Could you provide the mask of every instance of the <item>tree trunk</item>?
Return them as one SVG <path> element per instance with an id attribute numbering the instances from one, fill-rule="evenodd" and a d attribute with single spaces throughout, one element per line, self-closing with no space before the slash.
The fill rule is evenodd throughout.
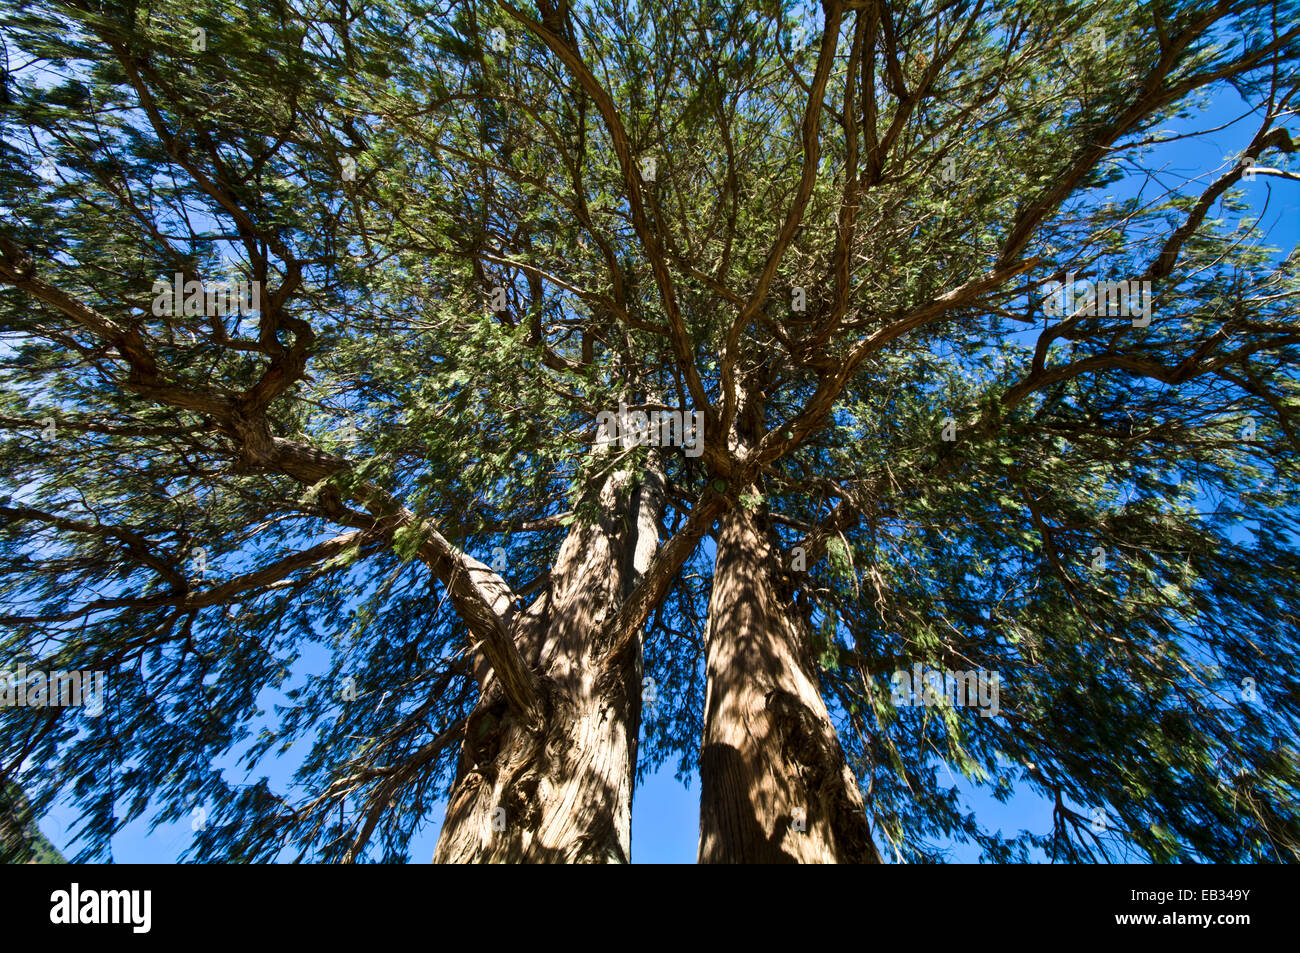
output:
<path id="1" fill-rule="evenodd" d="M 781 572 L 762 513 L 737 505 L 720 519 L 713 586 L 708 613 L 707 685 L 704 734 L 700 763 L 702 785 L 700 863 L 880 863 L 857 783 L 849 768 L 819 689 L 805 620 L 777 583 Z"/>
<path id="2" fill-rule="evenodd" d="M 547 591 L 522 614 L 512 633 L 525 658 L 538 674 L 544 690 L 545 721 L 532 729 L 521 723 L 487 672 L 479 702 L 467 723 L 459 770 L 434 858 L 434 863 L 629 862 L 630 856 L 631 806 L 641 708 L 641 644 L 625 654 L 615 670 L 601 675 L 605 648 L 596 637 L 646 567 L 658 541 L 658 520 L 663 508 L 663 472 L 653 459 L 637 488 L 629 471 L 612 474 L 600 490 L 602 516 L 598 522 L 575 523 L 555 558 Z"/>

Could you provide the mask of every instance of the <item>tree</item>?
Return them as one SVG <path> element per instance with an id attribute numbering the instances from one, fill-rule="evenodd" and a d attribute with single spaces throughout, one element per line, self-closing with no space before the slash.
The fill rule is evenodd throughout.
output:
<path id="1" fill-rule="evenodd" d="M 0 775 L 22 779 L 38 809 L 68 791 L 85 813 L 84 858 L 99 857 L 127 819 L 176 820 L 203 805 L 194 857 L 398 860 L 436 800 L 448 799 L 437 861 L 628 861 L 634 780 L 669 757 L 701 777 L 701 861 L 937 860 L 944 840 L 974 840 L 989 858 L 1295 860 L 1300 846 L 1295 759 L 1296 671 L 1296 255 L 1266 247 L 1264 222 L 1226 223 L 1256 178 L 1289 190 L 1300 34 L 1295 3 L 828 3 L 818 12 L 787 5 L 484 3 L 131 4 L 7 4 L 0 263 L 4 323 L 0 655 L 43 670 L 108 670 L 112 689 L 103 718 L 45 706 L 6 709 Z M 1189 186 L 1167 186 L 1157 167 L 1168 123 L 1191 124 L 1198 96 L 1241 96 L 1246 149 Z M 964 813 L 942 767 L 1006 796 L 1025 787 L 1055 804 L 1054 830 L 1005 838 Z M 288 788 L 254 773 L 307 738 L 312 742 Z M 233 749 L 249 777 L 213 765 Z"/>
<path id="2" fill-rule="evenodd" d="M 0 793 L 0 863 L 22 863 L 55 864 L 67 863 L 40 830 L 31 812 L 30 804 L 19 788 L 10 782 Z"/>

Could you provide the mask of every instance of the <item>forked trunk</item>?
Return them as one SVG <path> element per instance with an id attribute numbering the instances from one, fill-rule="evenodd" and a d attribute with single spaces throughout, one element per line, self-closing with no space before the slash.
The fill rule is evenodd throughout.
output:
<path id="1" fill-rule="evenodd" d="M 600 674 L 604 647 L 595 638 L 647 564 L 657 542 L 657 521 L 663 505 L 661 474 L 653 468 L 634 491 L 630 473 L 614 473 L 601 490 L 602 518 L 596 523 L 575 524 L 556 555 L 548 588 L 521 616 L 514 634 L 525 658 L 539 675 L 544 689 L 546 718 L 535 732 L 520 723 L 488 673 L 478 705 L 468 721 L 459 770 L 434 858 L 434 863 L 628 862 L 630 858 L 631 805 L 641 707 L 641 645 L 626 653 L 616 671 Z"/>
<path id="2" fill-rule="evenodd" d="M 782 597 L 776 584 L 772 537 L 757 512 L 738 505 L 723 516 L 718 530 L 716 564 L 708 615 L 707 686 L 704 735 L 700 763 L 702 785 L 700 863 L 879 863 L 858 785 L 848 766 L 817 683 L 806 625 L 790 599 Z"/>

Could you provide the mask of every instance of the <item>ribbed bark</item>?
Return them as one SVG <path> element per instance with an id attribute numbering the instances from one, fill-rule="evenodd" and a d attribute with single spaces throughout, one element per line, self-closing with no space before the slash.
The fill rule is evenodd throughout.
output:
<path id="1" fill-rule="evenodd" d="M 630 857 L 631 805 L 641 707 L 641 645 L 624 654 L 616 670 L 602 674 L 600 662 L 606 649 L 596 637 L 645 567 L 656 545 L 658 519 L 663 507 L 662 474 L 654 463 L 634 491 L 631 473 L 614 473 L 601 490 L 602 519 L 593 523 L 575 524 L 556 555 L 547 591 L 524 612 L 512 635 L 543 684 L 545 717 L 534 729 L 520 724 L 488 672 L 479 703 L 468 721 L 460 765 L 434 859 L 435 863 L 628 862 Z"/>
<path id="2" fill-rule="evenodd" d="M 879 863 L 860 791 L 844 756 L 818 685 L 805 621 L 780 585 L 772 538 L 761 513 L 737 505 L 720 519 L 715 572 L 709 607 L 705 725 L 700 764 L 702 782 L 700 863 Z"/>

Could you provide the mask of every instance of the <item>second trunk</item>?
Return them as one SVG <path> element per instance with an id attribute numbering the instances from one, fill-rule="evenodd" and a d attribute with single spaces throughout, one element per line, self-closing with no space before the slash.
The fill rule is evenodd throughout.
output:
<path id="1" fill-rule="evenodd" d="M 819 689 L 804 618 L 776 584 L 773 538 L 760 512 L 737 505 L 722 517 L 718 531 L 715 571 L 708 615 L 707 686 L 704 735 L 700 759 L 702 785 L 699 860 L 703 863 L 880 863 L 857 784 L 847 764 Z"/>

